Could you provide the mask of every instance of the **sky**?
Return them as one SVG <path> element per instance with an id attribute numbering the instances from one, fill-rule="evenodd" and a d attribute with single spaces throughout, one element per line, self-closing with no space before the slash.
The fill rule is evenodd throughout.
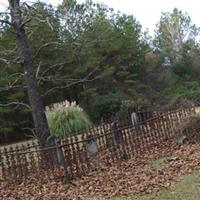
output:
<path id="1" fill-rule="evenodd" d="M 200 2 L 197 0 L 92 0 L 95 2 L 100 2 L 105 4 L 113 8 L 117 11 L 119 10 L 123 13 L 130 14 L 134 16 L 140 23 L 143 27 L 144 31 L 147 27 L 152 36 L 155 29 L 155 24 L 159 21 L 161 14 L 161 12 L 172 11 L 175 7 L 184 12 L 188 13 L 192 19 L 193 23 L 200 27 L 200 10 L 199 12 Z M 52 4 L 54 5 L 52 6 L 57 6 L 58 4 L 62 2 L 62 0 L 41 0 Z M 0 0 L 0 11 L 2 11 L 5 7 L 7 4 L 7 0 Z M 84 2 L 84 0 L 76 0 L 79 2 Z M 35 0 L 29 0 L 33 2 Z"/>

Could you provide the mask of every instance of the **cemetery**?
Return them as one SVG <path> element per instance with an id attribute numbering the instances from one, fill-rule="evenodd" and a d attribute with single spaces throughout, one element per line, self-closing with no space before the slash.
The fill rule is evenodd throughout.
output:
<path id="1" fill-rule="evenodd" d="M 193 152 L 192 148 L 197 148 L 198 144 L 193 143 L 187 147 L 183 145 L 192 142 L 191 134 L 195 134 L 199 129 L 199 126 L 193 126 L 193 133 L 190 129 L 178 129 L 179 125 L 190 116 L 195 116 L 199 114 L 199 108 L 187 108 L 170 111 L 153 111 L 153 118 L 144 119 L 132 124 L 131 115 L 124 116 L 125 121 L 122 122 L 116 119 L 114 122 L 103 122 L 97 126 L 92 127 L 86 131 L 81 132 L 74 136 L 60 139 L 55 136 L 51 138 L 55 141 L 52 146 L 41 148 L 36 141 L 28 142 L 24 144 L 14 146 L 1 147 L 1 160 L 0 167 L 1 171 L 2 187 L 6 187 L 5 183 L 26 187 L 35 182 L 49 186 L 52 183 L 60 185 L 66 184 L 68 189 L 65 190 L 65 195 L 69 194 L 68 199 L 75 199 L 79 197 L 101 196 L 106 197 L 110 197 L 118 195 L 126 195 L 146 193 L 150 193 L 160 187 L 168 187 L 175 182 L 178 177 L 199 168 L 199 161 L 195 160 L 199 152 Z M 159 168 L 154 171 L 154 167 L 149 169 L 148 163 L 161 159 L 166 157 L 165 160 L 167 167 Z M 145 116 L 148 111 L 143 111 L 143 114 L 137 114 L 137 116 Z M 102 188 L 104 184 L 102 181 L 106 181 L 109 186 Z M 187 157 L 187 161 L 181 158 L 191 154 L 191 158 Z M 195 159 L 187 166 L 190 159 Z M 78 194 L 74 191 L 78 189 Z M 116 182 L 113 182 L 116 176 Z M 138 185 L 132 181 L 138 182 Z M 185 137 L 182 136 L 183 132 Z"/>
<path id="2" fill-rule="evenodd" d="M 163 200 L 200 200 L 200 84 L 200 34 L 199 13 L 196 2 L 191 1 L 127 0 L 122 1 L 106 0 L 0 0 L 0 200 Z M 196 18 L 196 24 L 189 15 Z"/>

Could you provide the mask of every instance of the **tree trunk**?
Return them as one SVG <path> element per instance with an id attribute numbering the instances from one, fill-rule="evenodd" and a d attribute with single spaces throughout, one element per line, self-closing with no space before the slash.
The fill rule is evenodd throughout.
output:
<path id="1" fill-rule="evenodd" d="M 22 22 L 21 15 L 20 4 L 20 0 L 8 0 L 9 2 L 9 9 L 10 7 L 12 25 L 15 33 L 17 45 L 21 62 L 22 69 L 24 74 L 26 84 L 29 98 L 29 101 L 31 108 L 36 134 L 39 140 L 40 144 L 40 145 L 44 146 L 46 145 L 46 141 L 50 134 L 48 127 L 44 106 L 40 95 L 38 89 L 37 81 L 32 67 L 32 57 L 30 51 L 29 44 L 28 46 L 27 36 Z"/>

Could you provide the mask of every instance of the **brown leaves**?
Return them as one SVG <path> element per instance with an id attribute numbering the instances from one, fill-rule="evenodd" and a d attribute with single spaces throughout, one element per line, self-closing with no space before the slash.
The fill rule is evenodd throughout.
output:
<path id="1" fill-rule="evenodd" d="M 185 173 L 191 173 L 192 171 L 200 168 L 200 145 L 198 144 L 187 145 L 179 147 L 173 143 L 169 142 L 159 146 L 155 146 L 151 151 L 146 151 L 141 155 L 122 162 L 119 162 L 105 168 L 105 166 L 97 172 L 93 172 L 88 176 L 78 180 L 74 180 L 71 184 L 65 185 L 61 182 L 51 181 L 41 182 L 33 178 L 29 181 L 16 185 L 18 184 L 1 183 L 0 195 L 0 199 L 12 200 L 13 199 L 48 200 L 52 199 L 63 200 L 69 200 L 84 199 L 85 196 L 104 196 L 109 197 L 125 195 L 124 196 L 143 193 L 150 193 L 156 189 L 164 187 L 169 187 Z M 148 166 L 150 161 L 158 159 L 166 156 L 165 162 L 168 164 L 163 167 Z"/>

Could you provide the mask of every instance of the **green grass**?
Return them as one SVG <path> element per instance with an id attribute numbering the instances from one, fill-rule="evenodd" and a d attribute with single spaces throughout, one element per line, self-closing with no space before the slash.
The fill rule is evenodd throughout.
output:
<path id="1" fill-rule="evenodd" d="M 145 167 L 148 169 L 149 168 L 154 168 L 159 169 L 168 167 L 167 157 L 162 157 L 162 158 L 155 160 L 153 160 L 149 161 Z"/>
<path id="2" fill-rule="evenodd" d="M 200 171 L 196 171 L 191 174 L 183 176 L 179 182 L 173 186 L 167 189 L 163 189 L 158 192 L 153 194 L 140 196 L 124 197 L 120 197 L 110 198 L 110 200 L 200 200 Z M 88 198 L 84 200 L 108 200 L 105 198 L 97 198 L 93 197 L 95 198 Z"/>

